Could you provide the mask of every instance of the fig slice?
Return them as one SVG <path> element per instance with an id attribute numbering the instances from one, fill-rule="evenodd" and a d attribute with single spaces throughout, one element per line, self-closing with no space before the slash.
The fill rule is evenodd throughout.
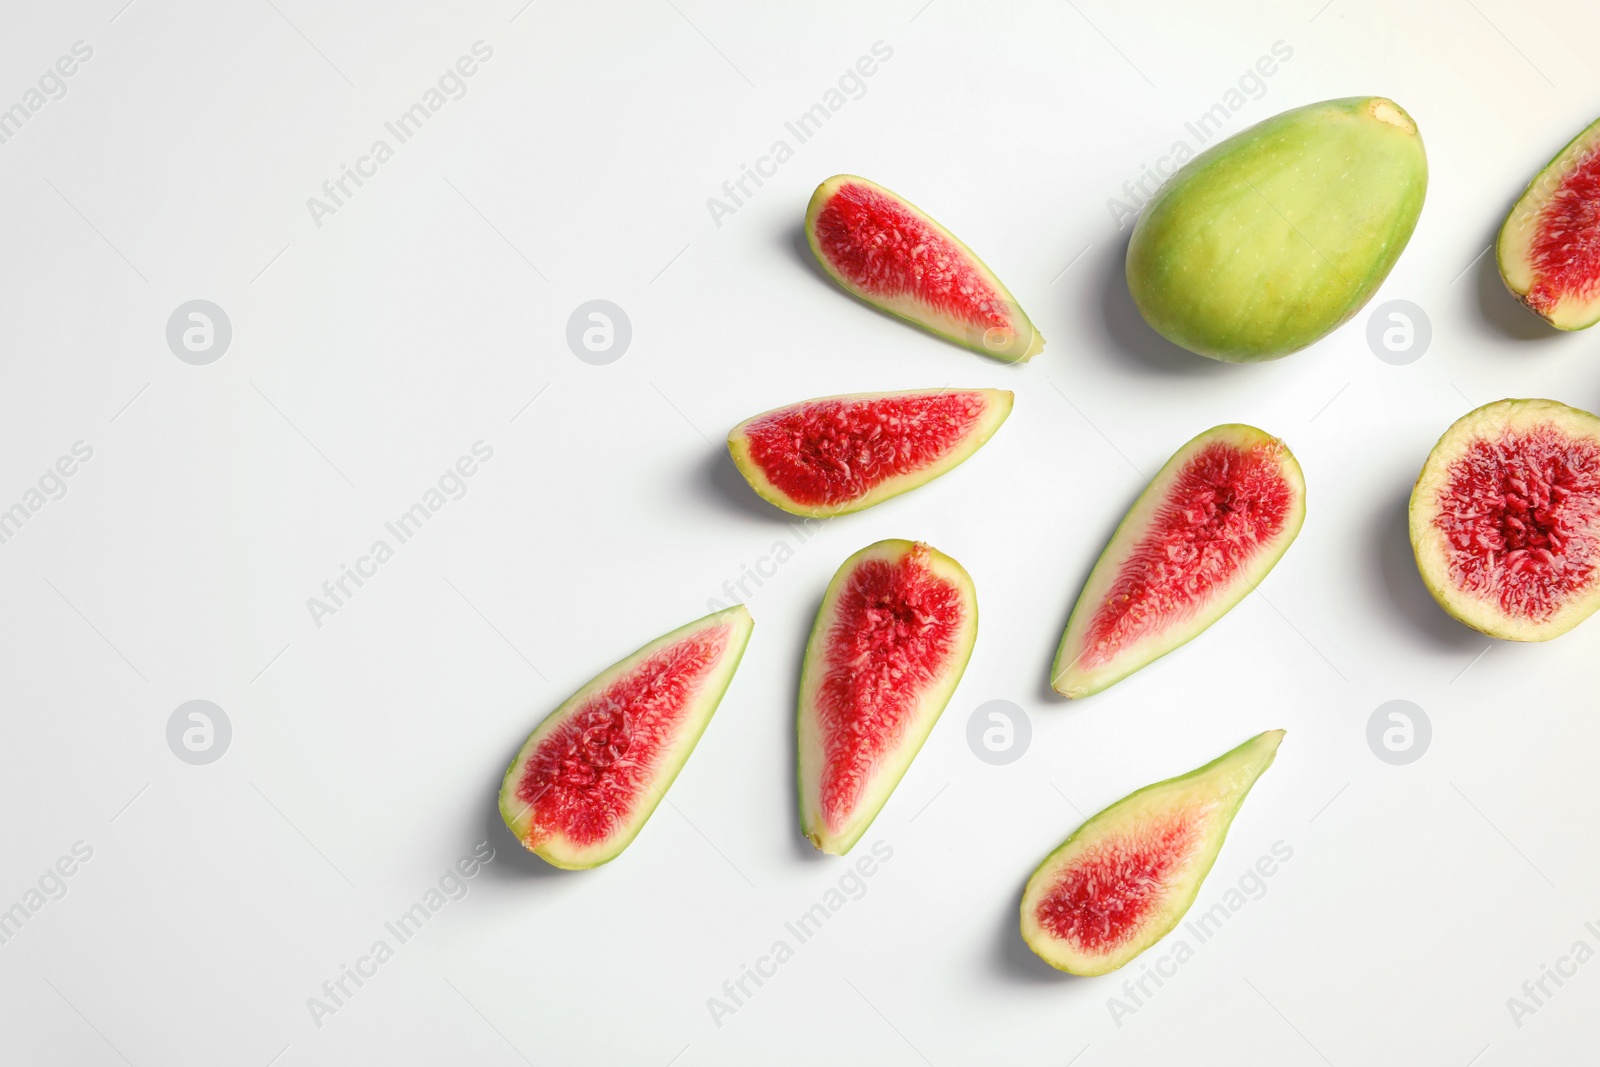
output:
<path id="1" fill-rule="evenodd" d="M 802 831 L 820 851 L 842 856 L 861 838 L 904 775 L 952 696 L 972 651 L 977 631 L 977 601 L 970 577 L 958 563 L 924 543 L 884 539 L 848 558 L 829 584 L 808 643 L 801 675 L 797 722 L 799 796 Z"/>
<path id="2" fill-rule="evenodd" d="M 995 389 L 939 389 L 908 392 L 843 395 L 804 401 L 758 415 L 739 424 L 729 434 L 729 450 L 738 469 L 761 497 L 787 512 L 808 517 L 824 517 L 858 511 L 921 486 L 965 461 L 990 438 L 1011 412 L 1013 393 Z"/>
<path id="3" fill-rule="evenodd" d="M 824 180 L 814 193 L 806 210 L 805 231 L 809 245 L 826 272 L 846 290 L 870 304 L 968 348 L 1007 362 L 1026 361 L 1043 350 L 1044 341 L 1009 291 L 970 249 L 936 221 L 896 194 L 863 178 L 843 173 Z"/>
<path id="4" fill-rule="evenodd" d="M 739 605 L 709 615 L 656 639 L 599 674 L 544 719 L 525 742 L 504 776 L 498 805 L 506 825 L 524 846 L 558 868 L 588 869 L 614 859 L 639 833 L 690 755 L 716 709 L 738 665 L 754 623 L 746 609 Z"/>
<path id="5" fill-rule="evenodd" d="M 1560 330 L 1585 329 L 1600 321 L 1600 124 L 1599 120 L 1579 134 L 1532 181 L 1507 216 L 1495 245 L 1501 279 L 1520 302 Z"/>
<path id="6" fill-rule="evenodd" d="M 1442 607 L 1457 620 L 1492 637 L 1517 641 L 1543 641 L 1562 635 L 1600 608 L 1600 583 L 1595 572 L 1600 559 L 1600 417 L 1554 401 L 1538 399 L 1508 399 L 1482 406 L 1456 421 L 1433 448 L 1414 487 L 1409 506 L 1410 536 L 1422 580 Z"/>
<path id="7" fill-rule="evenodd" d="M 1094 566 L 1075 605 L 1052 666 L 1052 688 L 1072 699 L 1097 693 L 1197 636 L 1245 597 L 1276 564 L 1300 530 L 1305 512 L 1305 484 L 1298 464 L 1283 441 L 1246 424 L 1226 424 L 1204 432 L 1178 450 L 1135 502 Z"/>
<path id="8" fill-rule="evenodd" d="M 1088 819 L 1039 865 L 1028 881 L 1021 902 L 1021 934 L 1031 949 L 1056 969 L 1083 976 L 1101 975 L 1122 967 L 1174 929 L 1188 911 L 1220 851 L 1235 815 L 1260 775 L 1271 765 L 1285 731 L 1265 731 L 1196 771 L 1142 788 Z"/>

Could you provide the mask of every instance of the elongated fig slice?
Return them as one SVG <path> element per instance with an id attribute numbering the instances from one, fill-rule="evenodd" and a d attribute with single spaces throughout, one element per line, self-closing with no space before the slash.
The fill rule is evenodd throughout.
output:
<path id="1" fill-rule="evenodd" d="M 858 511 L 921 486 L 965 461 L 990 438 L 1011 412 L 1013 393 L 994 389 L 938 390 L 846 395 L 813 399 L 767 412 L 740 423 L 729 434 L 729 449 L 736 466 L 760 496 L 786 512 L 809 517 L 824 517 Z"/>
<path id="2" fill-rule="evenodd" d="M 1228 424 L 1204 432 L 1183 446 L 1158 473 L 1127 514 L 1096 563 L 1076 603 L 1052 666 L 1052 685 L 1059 694 L 1075 698 L 1097 693 L 1198 635 L 1243 599 L 1279 560 L 1302 527 L 1306 492 L 1299 464 L 1282 441 L 1250 425 Z"/>
<path id="3" fill-rule="evenodd" d="M 1523 304 L 1561 330 L 1585 329 L 1600 320 L 1600 124 L 1599 120 L 1577 136 L 1534 178 L 1505 220 L 1497 241 L 1497 263 L 1506 286 Z"/>
<path id="4" fill-rule="evenodd" d="M 638 834 L 689 757 L 731 681 L 754 624 L 747 610 L 740 605 L 704 617 L 649 643 L 592 679 L 539 724 L 524 744 L 504 776 L 499 803 L 505 824 L 524 846 L 558 868 L 586 869 L 613 860 Z"/>
<path id="5" fill-rule="evenodd" d="M 1276 115 L 1206 150 L 1169 179 L 1143 209 L 1127 249 L 1126 274 L 1133 300 L 1151 326 L 1172 342 L 1204 356 L 1228 362 L 1252 362 L 1279 358 L 1314 343 L 1352 317 L 1374 294 L 1397 261 L 1415 229 L 1425 198 L 1428 170 L 1422 142 L 1412 118 L 1394 102 L 1380 97 L 1357 97 L 1312 104 Z"/>
<path id="6" fill-rule="evenodd" d="M 1083 976 L 1101 975 L 1122 967 L 1174 929 L 1188 911 L 1218 855 L 1234 817 L 1255 782 L 1272 763 L 1285 731 L 1266 731 L 1195 771 L 1142 788 L 1088 819 L 1035 869 L 1025 888 L 1021 905 L 1021 934 L 1031 949 L 1056 969 Z"/>
<path id="7" fill-rule="evenodd" d="M 863 178 L 845 174 L 828 178 L 815 190 L 807 210 L 805 228 L 809 245 L 826 272 L 847 291 L 875 306 L 975 351 L 1009 362 L 1025 361 L 1043 350 L 1044 341 L 1006 287 L 972 251 L 936 221 L 894 193 Z"/>
<path id="8" fill-rule="evenodd" d="M 1423 582 L 1446 611 L 1461 622 L 1490 636 L 1515 641 L 1543 641 L 1564 634 L 1600 608 L 1600 584 L 1595 571 L 1600 561 L 1600 417 L 1551 400 L 1508 399 L 1483 406 L 1455 421 L 1432 450 L 1413 489 L 1409 510 L 1410 535 Z"/>
<path id="9" fill-rule="evenodd" d="M 956 561 L 921 542 L 884 539 L 846 559 L 829 585 L 808 643 L 801 676 L 798 715 L 798 777 L 802 831 L 821 851 L 843 856 L 864 834 L 910 765 L 947 704 L 967 664 L 977 633 L 977 599 L 970 577 Z"/>

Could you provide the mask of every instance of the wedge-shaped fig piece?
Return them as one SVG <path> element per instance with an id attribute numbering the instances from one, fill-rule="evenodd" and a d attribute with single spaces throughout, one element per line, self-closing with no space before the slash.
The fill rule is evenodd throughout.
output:
<path id="1" fill-rule="evenodd" d="M 886 539 L 861 550 L 844 563 L 829 585 L 808 643 L 801 676 L 798 715 L 798 777 L 802 831 L 821 851 L 842 856 L 861 838 L 901 779 L 946 706 L 967 664 L 978 631 L 976 596 L 970 577 L 956 561 L 922 543 Z"/>
<path id="2" fill-rule="evenodd" d="M 805 229 L 809 245 L 826 272 L 845 289 L 870 304 L 968 348 L 1005 361 L 1025 361 L 1043 350 L 1044 341 L 1006 287 L 972 251 L 936 221 L 891 191 L 854 175 L 837 175 L 824 181 L 813 194 L 806 215 Z"/>
<path id="3" fill-rule="evenodd" d="M 504 822 L 523 845 L 558 868 L 588 869 L 614 859 L 638 834 L 687 760 L 715 711 L 737 667 L 754 623 L 742 604 L 707 616 L 653 641 L 592 679 L 539 724 L 524 744 L 504 776 L 499 803 Z"/>
<path id="4" fill-rule="evenodd" d="M 858 511 L 921 486 L 965 461 L 990 438 L 1011 412 L 1013 393 L 994 389 L 939 389 L 910 392 L 844 395 L 805 401 L 758 415 L 736 426 L 729 436 L 729 449 L 736 466 L 760 496 L 785 511 L 806 517 L 824 517 Z"/>
<path id="5" fill-rule="evenodd" d="M 1595 122 L 1570 143 L 1535 177 L 1505 220 L 1497 242 L 1497 262 L 1504 283 L 1523 304 L 1561 330 L 1584 329 L 1600 321 L 1600 121 Z"/>
<path id="6" fill-rule="evenodd" d="M 1429 174 L 1423 145 L 1413 119 L 1394 102 L 1376 96 L 1315 103 L 1274 116 L 1208 149 L 1179 170 L 1146 205 L 1133 231 L 1125 265 L 1132 297 L 1151 327 L 1174 343 L 1202 355 L 1231 363 L 1276 359 L 1314 343 L 1350 318 L 1370 299 L 1401 255 L 1419 219 Z"/>
<path id="7" fill-rule="evenodd" d="M 1300 530 L 1304 518 L 1305 486 L 1299 465 L 1282 441 L 1248 425 L 1228 424 L 1206 431 L 1183 446 L 1161 469 L 1129 511 L 1095 565 L 1075 605 L 1052 667 L 1052 687 L 1064 696 L 1076 698 L 1099 692 L 1198 635 L 1244 598 L 1276 564 Z"/>
<path id="8" fill-rule="evenodd" d="M 1174 929 L 1188 911 L 1220 851 L 1234 817 L 1255 782 L 1272 763 L 1285 731 L 1264 732 L 1196 771 L 1140 789 L 1090 818 L 1040 864 L 1028 881 L 1021 903 L 1021 933 L 1028 946 L 1054 968 L 1078 975 L 1101 975 L 1122 967 Z"/>
<path id="9" fill-rule="evenodd" d="M 1541 642 L 1564 634 L 1600 608 L 1600 583 L 1595 570 L 1600 561 L 1600 417 L 1550 400 L 1510 399 L 1484 405 L 1455 422 L 1431 451 L 1413 490 L 1409 510 L 1410 534 L 1422 580 L 1444 609 L 1459 621 L 1494 638 Z"/>

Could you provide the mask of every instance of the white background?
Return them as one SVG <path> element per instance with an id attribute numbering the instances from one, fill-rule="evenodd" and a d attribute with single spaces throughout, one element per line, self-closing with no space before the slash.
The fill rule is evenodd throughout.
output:
<path id="1" fill-rule="evenodd" d="M 1556 0 L 1134 2 L 755 5 L 686 0 L 575 4 L 144 0 L 9 6 L 0 29 L 0 108 L 82 39 L 94 55 L 0 152 L 6 239 L 0 252 L 0 507 L 10 506 L 78 439 L 94 456 L 0 553 L 0 683 L 7 729 L 0 755 L 0 909 L 15 903 L 80 839 L 94 855 L 0 952 L 6 1063 L 96 1065 L 1038 1063 L 1509 1064 L 1577 1061 L 1600 993 L 1600 963 L 1587 964 L 1518 1028 L 1505 1002 L 1597 921 L 1597 623 L 1541 647 L 1492 643 L 1444 617 L 1417 580 L 1404 533 L 1406 493 L 1436 436 L 1468 408 L 1510 394 L 1600 407 L 1595 336 L 1557 337 L 1504 296 L 1484 250 L 1523 183 L 1597 112 L 1593 6 Z M 1408 367 L 1375 359 L 1361 317 L 1314 348 L 1267 366 L 1222 366 L 1171 348 L 1141 325 L 1120 281 L 1125 237 L 1106 206 L 1280 40 L 1294 53 L 1229 122 L 1229 133 L 1291 106 L 1348 94 L 1390 94 L 1420 122 L 1433 172 L 1412 245 L 1376 299 L 1415 301 L 1432 319 L 1432 348 Z M 844 871 L 797 835 L 790 737 L 798 662 L 822 586 L 847 554 L 889 535 L 929 540 L 972 572 L 983 616 L 976 653 L 947 714 L 867 837 L 894 850 L 866 888 L 720 1028 L 706 1006 Z M 1289 441 L 1310 485 L 1305 531 L 1261 590 L 1198 640 L 1104 694 L 1070 706 L 1047 691 L 1047 666 L 1079 584 L 1126 506 L 1178 443 L 1222 421 L 1250 421 Z M 1279 840 L 1294 857 L 1138 1010 L 1115 1021 L 1108 1002 L 1141 967 L 1088 981 L 1050 973 L 1018 940 L 1016 902 L 1031 868 L 1089 812 L 1275 726 L 1289 730 L 1277 762 L 1244 807 L 1196 909 L 1208 908 Z M 598 871 L 565 875 L 520 852 L 493 806 L 503 766 L 538 719 L 601 667 L 690 618 L 783 539 L 797 551 L 749 600 L 756 632 L 727 698 L 665 804 L 625 855 Z M 1015 389 L 1012 418 L 972 461 L 929 487 L 827 526 L 805 543 L 718 458 L 725 429 L 749 414 L 808 396 L 951 384 Z M 823 280 L 796 243 L 809 191 L 837 171 L 865 174 L 916 201 L 985 256 L 1049 339 L 1029 366 L 995 364 L 869 310 Z M 319 629 L 305 605 L 479 439 L 495 454 L 454 500 Z M 319 1028 L 306 1004 L 460 857 L 487 839 L 497 858 Z M 495 50 L 467 87 L 320 228 L 305 204 L 480 39 Z M 705 204 L 881 39 L 893 58 L 732 217 L 716 227 Z M 1367 748 L 1366 720 L 1389 699 L 1414 700 L 1433 721 L 1433 747 L 1412 766 L 1387 766 Z M 1010 767 L 980 763 L 964 740 L 972 709 L 999 698 L 1028 710 L 1033 747 Z M 633 345 L 609 367 L 580 363 L 563 338 L 571 310 L 596 297 L 627 310 Z M 167 316 L 195 297 L 227 310 L 233 345 L 209 367 L 181 363 L 164 341 Z M 190 767 L 167 748 L 168 715 L 196 697 L 224 707 L 235 734 L 220 762 Z"/>

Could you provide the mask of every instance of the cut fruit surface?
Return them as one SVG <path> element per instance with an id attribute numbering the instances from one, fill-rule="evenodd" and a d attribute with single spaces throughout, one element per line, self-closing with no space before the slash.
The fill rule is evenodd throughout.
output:
<path id="1" fill-rule="evenodd" d="M 1271 765 L 1285 731 L 1273 730 L 1259 735 L 1196 771 L 1140 789 L 1090 818 L 1040 864 L 1027 883 L 1021 903 L 1021 933 L 1030 948 L 1053 967 L 1078 975 L 1100 975 L 1122 967 L 1171 931 L 1189 909 L 1219 853 L 1236 812 L 1261 774 Z"/>
<path id="2" fill-rule="evenodd" d="M 798 716 L 798 775 L 802 832 L 823 852 L 843 855 L 860 839 L 900 780 L 949 701 L 964 670 L 976 638 L 977 606 L 972 580 L 957 562 L 922 543 L 887 539 L 861 550 L 844 563 L 829 585 L 807 646 L 801 677 Z"/>
<path id="3" fill-rule="evenodd" d="M 1305 514 L 1305 484 L 1298 464 L 1284 442 L 1248 425 L 1228 424 L 1208 430 L 1186 444 L 1164 466 L 1132 507 L 1095 565 L 1077 601 L 1052 666 L 1052 687 L 1066 697 L 1083 697 L 1102 690 L 1198 635 L 1245 597 L 1279 560 L 1299 531 Z"/>
<path id="4" fill-rule="evenodd" d="M 891 191 L 854 175 L 837 175 L 822 182 L 808 205 L 805 228 L 809 245 L 826 272 L 845 289 L 865 301 L 957 343 L 1005 361 L 1025 361 L 1042 350 L 1044 341 L 1005 286 L 967 247 L 936 221 Z"/>
<path id="5" fill-rule="evenodd" d="M 1410 536 L 1423 582 L 1445 610 L 1466 625 L 1498 639 L 1544 641 L 1567 632 L 1600 607 L 1600 441 L 1600 417 L 1553 401 L 1508 399 L 1483 406 L 1453 423 L 1431 452 L 1412 493 L 1409 512 Z"/>
<path id="6" fill-rule="evenodd" d="M 633 840 L 659 803 L 694 748 L 730 682 L 754 625 L 743 605 L 709 615 L 657 639 L 595 677 L 541 722 L 524 744 L 504 776 L 499 803 L 504 822 L 523 845 L 557 867 L 579 870 L 612 860 Z"/>
<path id="7" fill-rule="evenodd" d="M 1351 318 L 1376 292 L 1406 247 L 1420 216 L 1429 179 L 1426 155 L 1416 124 L 1398 104 L 1381 97 L 1355 97 L 1321 102 L 1285 111 L 1208 148 L 1164 183 L 1140 214 L 1129 243 L 1125 272 L 1133 300 L 1150 326 L 1172 342 L 1204 356 L 1232 363 L 1277 359 L 1312 344 Z"/>
<path id="8" fill-rule="evenodd" d="M 1561 330 L 1585 329 L 1600 320 L 1600 120 L 1568 144 L 1532 181 L 1505 220 L 1497 242 L 1497 260 L 1501 276 L 1508 288 L 1523 304 Z"/>
<path id="9" fill-rule="evenodd" d="M 1013 393 L 996 389 L 942 390 L 846 395 L 806 401 L 758 415 L 736 426 L 728 437 L 734 463 L 760 496 L 787 512 L 808 517 L 823 517 L 858 511 L 922 485 L 960 464 L 984 444 L 1011 412 Z"/>

